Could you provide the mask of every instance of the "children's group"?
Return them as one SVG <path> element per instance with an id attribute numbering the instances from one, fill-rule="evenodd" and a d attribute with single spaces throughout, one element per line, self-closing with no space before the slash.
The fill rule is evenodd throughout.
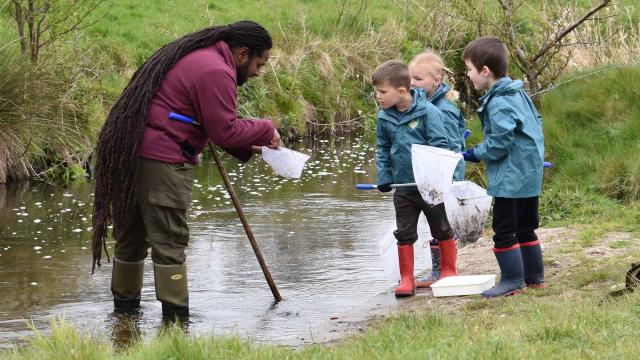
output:
<path id="1" fill-rule="evenodd" d="M 545 286 L 542 249 L 535 231 L 539 225 L 538 209 L 543 177 L 544 143 L 541 117 L 530 98 L 524 90 L 522 81 L 508 77 L 508 49 L 497 37 L 481 37 L 468 44 L 462 54 L 469 78 L 476 90 L 486 92 L 479 100 L 478 116 L 482 125 L 484 136 L 483 141 L 471 148 L 465 148 L 466 123 L 463 114 L 455 104 L 457 93 L 453 89 L 453 77 L 440 56 L 432 52 L 420 53 L 408 64 L 394 60 L 385 62 L 376 68 L 371 77 L 380 110 L 377 115 L 377 146 L 376 151 L 377 187 L 380 192 L 390 192 L 394 184 L 415 183 L 412 166 L 411 145 L 417 144 L 443 148 L 462 154 L 463 158 L 455 170 L 452 180 L 464 180 L 465 161 L 476 163 L 485 161 L 488 181 L 487 193 L 494 197 L 492 226 L 494 246 L 493 251 L 501 272 L 499 283 L 481 294 L 485 299 L 517 294 L 525 288 L 537 289 Z M 457 239 L 447 218 L 444 203 L 436 204 L 427 203 L 421 196 L 417 187 L 396 188 L 393 197 L 397 228 L 394 233 L 397 241 L 401 280 L 394 293 L 398 297 L 415 295 L 415 288 L 426 287 L 443 278 L 457 275 Z M 425 214 L 433 238 L 430 242 L 432 266 L 431 274 L 421 278 L 414 278 L 414 243 L 418 240 L 417 226 L 420 213 Z"/>

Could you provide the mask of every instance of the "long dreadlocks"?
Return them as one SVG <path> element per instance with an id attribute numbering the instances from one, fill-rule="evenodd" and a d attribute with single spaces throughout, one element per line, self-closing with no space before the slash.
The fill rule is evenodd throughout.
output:
<path id="1" fill-rule="evenodd" d="M 224 41 L 232 48 L 248 47 L 250 58 L 261 54 L 272 47 L 272 40 L 266 29 L 252 21 L 241 21 L 228 25 L 207 28 L 184 36 L 164 46 L 154 53 L 136 72 L 112 108 L 100 133 L 96 153 L 96 185 L 94 199 L 92 245 L 93 254 L 92 275 L 96 265 L 100 266 L 103 245 L 109 262 L 105 239 L 107 235 L 107 227 L 111 221 L 114 226 L 114 236 L 130 223 L 135 210 L 135 183 L 137 174 L 138 158 L 141 140 L 146 124 L 149 105 L 166 73 L 185 55 L 197 49 L 209 46 L 219 41 Z"/>

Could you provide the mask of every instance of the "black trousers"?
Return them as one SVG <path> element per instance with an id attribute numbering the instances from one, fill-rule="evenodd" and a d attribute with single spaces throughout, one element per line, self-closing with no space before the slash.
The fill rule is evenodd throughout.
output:
<path id="1" fill-rule="evenodd" d="M 538 238 L 535 231 L 539 226 L 539 217 L 538 213 L 539 203 L 539 196 L 527 198 L 505 198 L 495 197 L 492 226 L 495 233 L 493 239 L 495 244 L 495 248 L 507 248 L 519 243 L 524 243 L 537 240 Z"/>
<path id="2" fill-rule="evenodd" d="M 397 189 L 394 194 L 394 204 L 396 215 L 396 221 L 397 229 L 394 233 L 399 245 L 409 245 L 418 240 L 417 226 L 420 212 L 424 212 L 431 231 L 431 235 L 438 240 L 447 240 L 454 237 L 454 233 L 450 226 L 445 210 L 444 202 L 438 205 L 432 206 L 425 202 L 418 191 L 410 191 Z"/>

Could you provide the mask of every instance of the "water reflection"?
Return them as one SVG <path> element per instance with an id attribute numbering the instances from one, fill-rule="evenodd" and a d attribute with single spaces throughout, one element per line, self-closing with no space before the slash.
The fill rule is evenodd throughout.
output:
<path id="1" fill-rule="evenodd" d="M 242 167 L 228 160 L 226 166 L 265 259 L 284 299 L 281 303 L 273 304 L 273 298 L 215 166 L 206 164 L 197 168 L 193 202 L 190 211 L 191 240 L 187 252 L 191 311 L 189 330 L 193 333 L 221 335 L 231 333 L 277 343 L 296 343 L 310 339 L 314 328 L 329 320 L 330 316 L 355 311 L 366 313 L 370 299 L 393 286 L 383 273 L 378 258 L 378 241 L 393 221 L 392 197 L 374 192 L 355 192 L 354 183 L 375 181 L 374 147 L 359 139 L 342 146 L 334 140 L 315 143 L 313 151 L 301 146 L 298 150 L 312 154 L 300 180 L 283 179 L 273 174 L 263 161 L 256 159 Z M 0 289 L 4 301 L 0 302 L 0 346 L 8 346 L 30 332 L 22 319 L 32 319 L 39 328 L 48 328 L 51 317 L 65 314 L 67 321 L 74 323 L 83 330 L 103 335 L 109 333 L 117 346 L 126 347 L 132 339 L 152 337 L 162 326 L 160 305 L 155 299 L 151 262 L 146 262 L 141 314 L 131 317 L 114 316 L 109 288 L 111 265 L 106 263 L 91 278 L 90 221 L 93 184 L 79 184 L 67 189 L 31 185 L 0 189 Z M 418 261 L 418 267 L 426 265 L 427 261 L 425 256 Z M 113 241 L 106 243 L 112 250 Z"/>

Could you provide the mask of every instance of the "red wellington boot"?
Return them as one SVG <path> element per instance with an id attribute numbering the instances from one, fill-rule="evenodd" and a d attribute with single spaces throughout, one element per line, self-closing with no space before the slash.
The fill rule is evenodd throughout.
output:
<path id="1" fill-rule="evenodd" d="M 439 279 L 451 276 L 457 276 L 457 241 L 455 237 L 447 240 L 439 240 L 440 251 L 441 259 L 441 271 Z"/>
<path id="2" fill-rule="evenodd" d="M 399 267 L 400 268 L 401 280 L 400 285 L 395 290 L 395 297 L 402 297 L 413 296 L 415 287 L 414 270 L 414 249 L 412 244 L 410 245 L 398 245 Z"/>

